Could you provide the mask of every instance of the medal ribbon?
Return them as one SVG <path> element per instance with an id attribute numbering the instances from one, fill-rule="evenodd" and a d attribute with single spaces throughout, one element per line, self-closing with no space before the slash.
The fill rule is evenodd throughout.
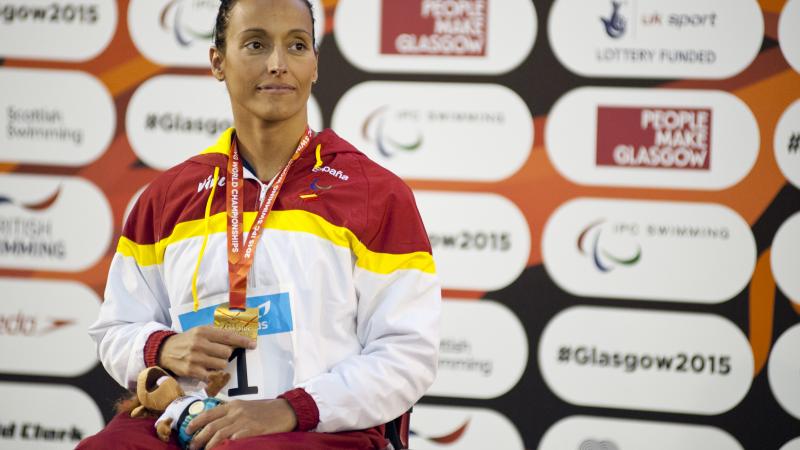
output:
<path id="1" fill-rule="evenodd" d="M 239 155 L 235 136 L 232 137 L 230 155 L 227 168 L 228 181 L 226 185 L 227 236 L 229 283 L 230 287 L 229 298 L 229 305 L 230 309 L 246 310 L 246 297 L 247 277 L 253 262 L 257 243 L 263 228 L 264 223 L 272 208 L 285 179 L 294 161 L 298 159 L 310 142 L 312 133 L 308 125 L 294 153 L 283 169 L 274 180 L 268 195 L 260 207 L 255 221 L 245 241 L 243 237 L 243 219 L 242 204 L 244 195 L 243 165 Z"/>

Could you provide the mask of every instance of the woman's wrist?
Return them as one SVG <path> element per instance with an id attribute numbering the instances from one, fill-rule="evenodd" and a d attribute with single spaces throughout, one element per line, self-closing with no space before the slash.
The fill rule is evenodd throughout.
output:
<path id="1" fill-rule="evenodd" d="M 293 411 L 296 419 L 295 431 L 309 431 L 313 429 L 318 425 L 319 419 L 319 412 L 316 403 L 311 395 L 301 388 L 295 388 L 278 396 L 278 398 L 286 401 Z"/>
<path id="2" fill-rule="evenodd" d="M 177 333 L 171 330 L 161 330 L 153 333 L 149 336 L 145 344 L 144 351 L 144 359 L 145 367 L 160 366 L 163 368 L 167 369 L 167 367 L 163 367 L 163 363 L 161 360 L 161 351 L 166 340 Z"/>

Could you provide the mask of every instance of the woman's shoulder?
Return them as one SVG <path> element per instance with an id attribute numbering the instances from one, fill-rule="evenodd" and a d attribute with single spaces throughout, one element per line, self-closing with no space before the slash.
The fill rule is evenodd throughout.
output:
<path id="1" fill-rule="evenodd" d="M 230 145 L 230 141 L 234 128 L 229 128 L 219 135 L 215 142 L 203 150 L 161 173 L 150 183 L 147 190 L 152 194 L 162 195 L 168 192 L 177 193 L 191 193 L 194 187 L 199 192 L 210 188 L 215 166 L 220 168 L 219 178 L 224 178 L 227 161 L 227 152 Z"/>
<path id="2" fill-rule="evenodd" d="M 342 171 L 342 176 L 360 183 L 361 182 L 368 184 L 371 189 L 380 187 L 381 191 L 391 192 L 398 190 L 411 192 L 405 182 L 398 176 L 372 159 L 354 145 L 331 129 L 325 129 L 318 134 L 318 138 L 315 142 L 322 145 L 322 150 L 317 164 L 324 168 L 326 161 L 332 163 L 327 165 L 330 170 Z"/>
<path id="3" fill-rule="evenodd" d="M 331 130 L 324 130 L 319 135 L 323 150 L 328 145 L 327 151 L 320 151 L 321 170 L 332 171 L 334 175 L 341 175 L 352 194 L 347 197 L 351 199 L 360 198 L 362 202 L 348 202 L 348 205 L 363 204 L 363 210 L 354 211 L 352 206 L 348 207 L 349 214 L 362 216 L 363 226 L 358 234 L 359 239 L 372 250 L 393 253 L 403 253 L 411 249 L 415 251 L 430 251 L 427 236 L 421 222 L 412 190 L 400 177 L 371 159 L 357 148 Z"/>
<path id="4" fill-rule="evenodd" d="M 157 175 L 149 184 L 145 192 L 151 196 L 156 197 L 170 194 L 175 195 L 182 195 L 193 194 L 210 189 L 212 184 L 214 167 L 221 167 L 217 178 L 222 179 L 225 175 L 226 156 L 219 154 L 210 154 L 206 153 L 193 156 Z"/>

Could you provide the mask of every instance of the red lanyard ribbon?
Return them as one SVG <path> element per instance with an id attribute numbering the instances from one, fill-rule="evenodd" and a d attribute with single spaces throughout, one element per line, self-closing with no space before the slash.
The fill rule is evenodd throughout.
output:
<path id="1" fill-rule="evenodd" d="M 298 159 L 311 140 L 312 130 L 307 126 L 305 132 L 292 156 L 283 169 L 273 181 L 272 186 L 266 199 L 261 204 L 255 221 L 245 241 L 243 237 L 243 219 L 242 206 L 244 194 L 243 167 L 238 150 L 235 136 L 232 136 L 230 155 L 227 168 L 226 198 L 228 265 L 230 290 L 229 295 L 229 308 L 244 310 L 246 306 L 246 298 L 247 276 L 254 259 L 255 250 L 265 221 L 273 206 L 285 179 L 294 161 Z"/>

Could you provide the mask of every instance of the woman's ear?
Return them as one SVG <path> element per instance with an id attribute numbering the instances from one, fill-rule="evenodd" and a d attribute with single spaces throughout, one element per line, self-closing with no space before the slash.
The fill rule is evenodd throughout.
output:
<path id="1" fill-rule="evenodd" d="M 318 61 L 319 61 L 318 57 L 318 53 L 315 52 L 315 60 L 316 60 L 313 77 L 312 78 L 312 84 L 316 84 L 318 80 L 319 73 L 318 72 Z"/>
<path id="2" fill-rule="evenodd" d="M 224 81 L 225 77 L 223 68 L 224 56 L 217 48 L 212 46 L 209 50 L 209 56 L 211 67 L 212 75 L 219 81 Z"/>

